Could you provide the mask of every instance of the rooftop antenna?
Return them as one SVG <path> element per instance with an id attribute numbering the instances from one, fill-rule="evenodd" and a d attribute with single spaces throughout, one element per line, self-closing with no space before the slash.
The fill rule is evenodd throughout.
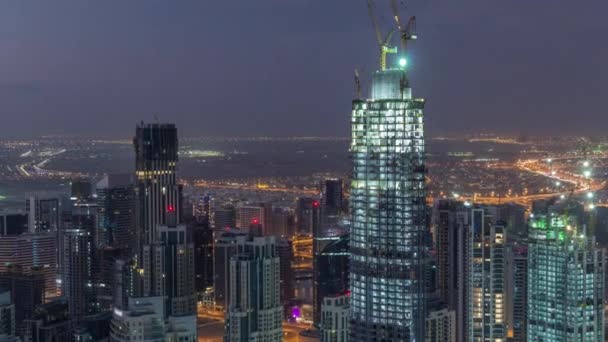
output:
<path id="1" fill-rule="evenodd" d="M 386 58 L 387 54 L 392 53 L 397 53 L 397 48 L 390 46 L 390 43 L 394 30 L 391 30 L 384 38 L 376 19 L 375 12 L 375 4 L 373 0 L 367 0 L 368 6 L 369 15 L 372 22 L 372 25 L 375 31 L 378 45 L 380 52 L 380 67 L 382 71 L 386 70 Z"/>

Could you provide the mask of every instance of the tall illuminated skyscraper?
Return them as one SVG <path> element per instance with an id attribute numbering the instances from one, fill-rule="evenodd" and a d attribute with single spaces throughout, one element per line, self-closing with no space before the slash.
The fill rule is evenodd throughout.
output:
<path id="1" fill-rule="evenodd" d="M 384 341 L 423 341 L 425 320 L 425 268 L 428 249 L 425 244 L 423 238 L 427 232 L 425 197 L 425 153 L 423 111 L 425 101 L 420 98 L 414 98 L 409 85 L 405 59 L 401 59 L 398 68 L 376 71 L 372 76 L 371 99 L 354 99 L 352 114 L 352 140 L 350 149 L 353 163 L 350 204 L 352 217 L 350 281 L 352 300 L 351 342 Z"/>

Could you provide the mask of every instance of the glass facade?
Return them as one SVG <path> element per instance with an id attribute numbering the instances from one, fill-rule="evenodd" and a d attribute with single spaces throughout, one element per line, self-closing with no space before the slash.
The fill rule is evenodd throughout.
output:
<path id="1" fill-rule="evenodd" d="M 604 288 L 604 267 L 605 253 L 603 249 L 596 248 L 593 239 L 588 237 L 585 232 L 585 226 L 580 224 L 583 210 L 574 203 L 564 203 L 550 207 L 546 212 L 535 212 L 530 220 L 530 241 L 528 251 L 528 341 L 604 341 L 604 310 L 603 306 Z"/>
<path id="2" fill-rule="evenodd" d="M 374 99 L 353 101 L 351 154 L 353 163 L 350 204 L 352 216 L 351 249 L 351 279 L 352 301 L 351 341 L 422 341 L 424 333 L 424 278 L 426 249 L 423 239 L 426 230 L 423 108 L 425 100 L 412 98 L 410 89 L 406 87 L 406 72 L 402 70 L 377 71 L 373 77 L 372 92 Z"/>

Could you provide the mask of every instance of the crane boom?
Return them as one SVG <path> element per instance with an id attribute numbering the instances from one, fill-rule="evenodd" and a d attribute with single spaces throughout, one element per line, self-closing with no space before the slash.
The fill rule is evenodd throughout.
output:
<path id="1" fill-rule="evenodd" d="M 397 51 L 396 47 L 389 46 L 394 30 L 391 30 L 384 39 L 379 25 L 378 24 L 375 14 L 375 5 L 373 0 L 367 0 L 369 14 L 372 22 L 372 25 L 375 31 L 380 54 L 380 66 L 381 70 L 386 70 L 386 57 L 388 53 L 396 53 Z"/>

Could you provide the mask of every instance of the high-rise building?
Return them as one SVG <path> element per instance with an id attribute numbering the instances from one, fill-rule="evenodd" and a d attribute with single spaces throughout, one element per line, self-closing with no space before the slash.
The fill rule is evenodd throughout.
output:
<path id="1" fill-rule="evenodd" d="M 294 235 L 295 231 L 295 218 L 294 214 L 293 209 L 282 207 L 274 207 L 272 213 L 272 226 L 273 230 L 268 234 L 280 237 L 290 237 Z"/>
<path id="2" fill-rule="evenodd" d="M 340 179 L 326 179 L 321 182 L 321 207 L 322 225 L 326 227 L 336 225 L 342 214 L 344 207 L 344 182 Z"/>
<path id="3" fill-rule="evenodd" d="M 62 204 L 61 196 L 49 193 L 34 193 L 26 195 L 26 209 L 28 216 L 30 231 L 36 232 L 57 231 L 60 229 L 61 220 Z"/>
<path id="4" fill-rule="evenodd" d="M 277 246 L 277 252 L 280 259 L 280 300 L 285 308 L 285 317 L 289 317 L 290 311 L 287 303 L 295 297 L 294 286 L 294 274 L 292 264 L 294 260 L 293 245 L 292 241 L 284 237 L 278 239 Z"/>
<path id="5" fill-rule="evenodd" d="M 445 308 L 434 311 L 430 311 L 426 320 L 426 333 L 425 342 L 457 342 L 456 335 L 456 312 Z"/>
<path id="6" fill-rule="evenodd" d="M 267 222 L 266 211 L 264 205 L 253 205 L 239 204 L 236 209 L 236 228 L 242 229 L 244 230 L 249 229 L 252 224 L 256 225 L 260 225 L 264 231 L 267 227 Z"/>
<path id="7" fill-rule="evenodd" d="M 462 202 L 447 199 L 436 201 L 433 211 L 436 260 L 436 281 L 439 301 L 444 305 L 447 310 L 455 312 L 455 325 L 457 341 L 465 341 L 469 324 L 469 303 L 470 297 L 468 276 L 471 268 L 472 239 L 471 228 L 471 207 Z"/>
<path id="8" fill-rule="evenodd" d="M 236 211 L 235 206 L 228 204 L 222 206 L 213 208 L 212 212 L 214 219 L 213 224 L 213 228 L 214 232 L 221 232 L 227 229 L 236 228 Z"/>
<path id="9" fill-rule="evenodd" d="M 8 342 L 9 338 L 14 339 L 16 332 L 15 310 L 15 306 L 11 300 L 11 295 L 10 291 L 0 291 L 0 340 Z"/>
<path id="10" fill-rule="evenodd" d="M 486 341 L 505 342 L 507 338 L 506 315 L 506 234 L 504 226 L 494 224 L 493 217 L 486 208 L 474 208 L 472 212 L 472 246 L 470 271 L 467 275 L 468 279 L 468 291 L 470 295 L 468 319 L 469 319 L 468 341 Z"/>
<path id="11" fill-rule="evenodd" d="M 316 326 L 320 327 L 322 318 L 321 311 L 321 307 L 325 297 L 334 297 L 343 295 L 349 291 L 349 234 L 340 235 L 316 234 L 313 237 L 313 321 Z"/>
<path id="12" fill-rule="evenodd" d="M 146 124 L 142 123 L 136 127 L 136 135 L 134 139 L 134 144 L 136 156 L 136 222 L 137 240 L 142 244 L 152 244 L 159 240 L 157 226 L 162 225 L 181 223 L 181 187 L 177 181 L 178 142 L 177 129 L 173 124 Z"/>
<path id="13" fill-rule="evenodd" d="M 321 320 L 320 324 L 321 336 L 321 342 L 349 342 L 350 297 L 349 293 L 342 295 L 324 297 L 321 307 Z"/>
<path id="14" fill-rule="evenodd" d="M 242 251 L 230 258 L 230 295 L 226 312 L 225 342 L 254 341 L 281 342 L 283 338 L 282 322 L 283 310 L 280 300 L 280 262 L 276 248 L 276 242 L 274 237 L 252 237 L 247 240 L 243 246 Z"/>
<path id="15" fill-rule="evenodd" d="M 396 341 L 422 341 L 424 337 L 425 320 L 426 262 L 429 253 L 425 238 L 428 233 L 426 214 L 425 157 L 423 99 L 413 97 L 407 76 L 406 59 L 402 58 L 399 68 L 383 69 L 372 75 L 371 94 L 370 99 L 354 99 L 351 120 L 352 138 L 350 149 L 353 167 L 349 204 L 352 217 L 350 275 L 352 319 L 351 326 L 351 342 L 379 340 Z"/>
<path id="16" fill-rule="evenodd" d="M 314 198 L 304 197 L 302 198 L 298 198 L 296 206 L 296 233 L 306 235 L 312 235 L 315 230 L 321 225 L 321 204 L 320 200 Z"/>
<path id="17" fill-rule="evenodd" d="M 214 248 L 214 295 L 215 305 L 220 308 L 226 309 L 229 301 L 230 293 L 230 260 L 233 256 L 238 254 L 247 239 L 248 235 L 235 231 L 231 231 L 229 230 L 222 233 L 220 237 L 215 241 Z"/>
<path id="18" fill-rule="evenodd" d="M 74 227 L 63 231 L 63 260 L 62 291 L 68 302 L 70 317 L 77 322 L 82 320 L 87 316 L 98 312 L 93 275 L 94 252 L 93 233 L 88 229 Z"/>
<path id="19" fill-rule="evenodd" d="M 106 175 L 102 180 L 98 182 L 96 187 L 97 201 L 99 208 L 98 220 L 99 232 L 98 240 L 101 245 L 130 250 L 135 248 L 135 222 L 134 218 L 135 198 L 134 180 L 132 175 L 113 174 L 111 175 Z"/>
<path id="20" fill-rule="evenodd" d="M 57 281 L 57 255 L 56 251 L 57 245 L 56 234 L 52 232 L 41 232 L 42 233 L 0 236 L 0 273 L 7 273 L 9 270 L 8 266 L 20 266 L 25 273 L 29 274 L 35 271 L 43 274 L 45 287 L 45 297 L 56 297 Z"/>
<path id="21" fill-rule="evenodd" d="M 197 293 L 204 293 L 207 289 L 209 287 L 213 286 L 213 247 L 214 243 L 213 236 L 213 232 L 211 226 L 204 220 L 201 222 L 195 223 L 193 230 L 195 273 L 195 287 Z"/>
<path id="22" fill-rule="evenodd" d="M 19 265 L 9 265 L 6 273 L 0 273 L 0 287 L 9 290 L 11 295 L 11 301 L 15 306 L 15 321 L 19 332 L 24 319 L 32 317 L 36 306 L 44 303 L 45 299 L 45 286 L 44 275 L 40 267 L 33 267 L 26 271 Z"/>
<path id="23" fill-rule="evenodd" d="M 582 216 L 583 206 L 569 199 L 562 202 L 550 203 L 546 206 L 536 206 L 529 220 L 528 268 L 527 341 L 604 341 L 604 283 L 606 254 L 604 249 L 596 247 L 593 236 L 588 236 Z"/>
<path id="24" fill-rule="evenodd" d="M 510 247 L 509 256 L 509 276 L 507 279 L 508 284 L 507 288 L 508 292 L 507 299 L 508 311 L 508 325 L 511 336 L 510 341 L 517 342 L 523 342 L 527 341 L 527 286 L 528 266 L 527 245 L 516 244 Z"/>

